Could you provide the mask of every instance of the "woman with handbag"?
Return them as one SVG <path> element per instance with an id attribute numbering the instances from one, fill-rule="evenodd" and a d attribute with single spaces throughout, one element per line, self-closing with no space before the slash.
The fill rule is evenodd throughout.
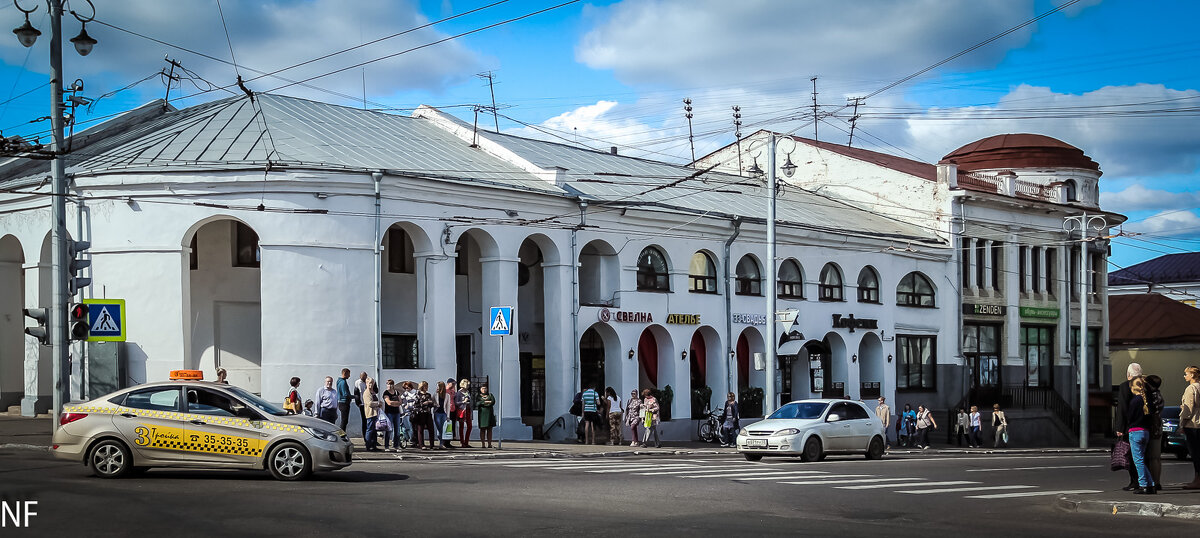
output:
<path id="1" fill-rule="evenodd" d="M 1182 489 L 1200 489 L 1200 368 L 1193 366 L 1188 366 L 1184 372 L 1184 378 L 1188 385 L 1182 396 L 1180 418 L 1180 426 L 1184 434 L 1186 445 L 1190 454 L 1195 475 L 1193 481 L 1184 485 Z"/>
<path id="2" fill-rule="evenodd" d="M 919 405 L 916 415 L 916 426 L 918 433 L 918 446 L 923 449 L 929 448 L 929 432 L 931 428 L 936 430 L 937 426 L 931 412 L 922 405 Z"/>
<path id="3" fill-rule="evenodd" d="M 1138 377 L 1131 380 L 1130 386 L 1133 397 L 1130 401 L 1128 407 L 1124 410 L 1128 426 L 1127 437 L 1129 442 L 1133 460 L 1138 476 L 1138 489 L 1133 490 L 1135 494 L 1156 494 L 1157 488 L 1150 474 L 1145 457 L 1149 438 L 1151 414 L 1146 396 L 1146 383 L 1144 377 Z"/>
<path id="4" fill-rule="evenodd" d="M 428 382 L 422 381 L 418 386 L 412 419 L 416 446 L 422 450 L 435 449 L 435 440 L 433 430 L 433 419 L 432 412 L 434 405 L 434 398 L 428 391 Z M 422 434 L 428 434 L 429 446 L 425 446 L 424 442 L 425 436 Z"/>
<path id="5" fill-rule="evenodd" d="M 384 438 L 383 446 L 385 451 L 391 450 L 396 451 L 402 449 L 400 421 L 401 411 L 401 397 L 400 392 L 396 389 L 394 381 L 389 379 L 386 383 L 386 389 L 383 393 L 384 411 L 384 415 L 390 426 Z"/>
<path id="6" fill-rule="evenodd" d="M 1001 410 L 999 404 L 997 403 L 993 405 L 992 424 L 994 431 L 994 443 L 993 448 L 998 448 L 998 445 L 1003 441 L 1005 448 L 1008 448 L 1008 441 L 1007 422 L 1005 413 Z"/>
<path id="7" fill-rule="evenodd" d="M 438 441 L 437 448 L 444 448 L 449 436 L 445 434 L 445 425 L 447 421 L 446 402 L 448 395 L 445 382 L 438 381 L 434 395 L 434 400 L 433 415 L 435 436 Z"/>
<path id="8" fill-rule="evenodd" d="M 495 396 L 489 392 L 487 383 L 480 386 L 480 395 L 476 403 L 478 409 L 479 419 L 480 443 L 486 448 L 492 448 L 492 432 L 493 428 L 496 424 L 496 412 L 495 408 L 496 400 Z"/>
<path id="9" fill-rule="evenodd" d="M 643 436 L 642 445 L 645 446 L 649 444 L 651 434 L 653 434 L 655 441 L 655 448 L 661 448 L 661 442 L 658 428 L 660 421 L 660 404 L 652 394 L 648 388 L 642 391 L 643 402 L 642 411 L 644 418 L 644 426 L 646 429 Z"/>
<path id="10" fill-rule="evenodd" d="M 300 377 L 292 377 L 289 382 L 291 388 L 285 400 L 285 405 L 284 407 L 288 414 L 301 414 L 303 411 L 303 403 L 298 391 L 300 381 Z"/>
<path id="11" fill-rule="evenodd" d="M 470 381 L 464 378 L 460 381 L 455 403 L 457 415 L 461 425 L 461 429 L 459 435 L 460 447 L 465 448 L 471 448 L 469 441 L 472 425 L 473 398 L 470 393 Z"/>
<path id="12" fill-rule="evenodd" d="M 452 378 L 448 378 L 446 382 L 446 399 L 444 403 L 444 409 L 447 415 L 448 428 L 443 429 L 443 442 L 442 444 L 444 448 L 454 448 L 452 441 L 456 438 L 457 432 L 461 431 L 461 425 L 458 418 L 456 405 L 457 395 L 457 382 Z M 449 430 L 449 434 L 445 433 Z"/>
<path id="13" fill-rule="evenodd" d="M 376 430 L 379 412 L 381 404 L 377 398 L 375 382 L 372 378 L 367 378 L 365 388 L 362 392 L 362 399 L 363 403 L 362 408 L 366 418 L 366 426 L 364 430 L 364 439 L 366 446 L 366 450 L 371 452 L 378 451 Z"/>
<path id="14" fill-rule="evenodd" d="M 629 446 L 634 447 L 641 445 L 639 444 L 638 426 L 642 421 L 642 403 L 638 396 L 638 391 L 633 389 L 626 405 L 624 415 L 626 424 L 631 428 L 632 438 Z"/>

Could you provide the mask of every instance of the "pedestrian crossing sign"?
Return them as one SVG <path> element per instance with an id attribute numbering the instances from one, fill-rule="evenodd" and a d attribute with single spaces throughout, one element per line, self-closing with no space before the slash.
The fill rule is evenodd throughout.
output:
<path id="1" fill-rule="evenodd" d="M 491 307 L 489 316 L 490 332 L 490 336 L 504 336 L 513 334 L 513 308 L 510 306 L 499 306 L 497 307 Z"/>
<path id="2" fill-rule="evenodd" d="M 84 299 L 83 303 L 88 305 L 88 315 L 89 333 L 87 341 L 126 341 L 126 330 L 125 301 L 121 299 Z"/>

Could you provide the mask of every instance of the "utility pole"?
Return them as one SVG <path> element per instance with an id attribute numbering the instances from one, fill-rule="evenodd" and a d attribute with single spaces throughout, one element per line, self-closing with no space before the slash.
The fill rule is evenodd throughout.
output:
<path id="1" fill-rule="evenodd" d="M 847 98 L 847 100 L 852 102 L 853 106 L 853 113 L 850 119 L 850 127 L 849 140 L 847 146 L 852 147 L 854 132 L 856 126 L 856 122 L 860 117 L 857 111 L 859 106 L 865 98 L 863 97 L 854 97 L 852 98 Z"/>
<path id="2" fill-rule="evenodd" d="M 1096 228 L 1107 229 L 1107 222 L 1103 215 L 1089 215 L 1085 212 L 1079 216 L 1070 216 L 1065 218 L 1064 229 L 1069 232 L 1073 231 L 1075 224 L 1078 223 L 1080 234 L 1079 283 L 1080 318 L 1079 323 L 1079 346 L 1078 350 L 1080 405 L 1079 448 L 1088 448 L 1088 421 L 1089 417 L 1088 400 L 1088 359 L 1087 348 L 1089 271 L 1087 266 L 1088 252 L 1088 243 L 1094 239 L 1089 237 L 1089 228 L 1093 227 L 1094 222 L 1099 224 Z"/>
<path id="3" fill-rule="evenodd" d="M 817 76 L 814 76 L 810 79 L 813 85 L 812 98 L 813 121 L 814 133 L 814 141 L 818 140 L 818 124 L 819 120 L 818 113 L 817 94 L 818 96 L 817 87 Z"/>
<path id="4" fill-rule="evenodd" d="M 172 83 L 178 81 L 174 75 L 174 72 L 176 68 L 182 69 L 182 66 L 175 60 L 169 58 L 169 56 L 167 56 L 163 59 L 168 62 L 171 67 L 167 77 L 166 93 L 165 93 L 164 98 L 163 111 L 167 110 L 169 103 L 169 94 Z"/>
<path id="5" fill-rule="evenodd" d="M 741 175 L 743 171 L 742 166 L 742 155 L 740 149 L 740 140 L 742 135 L 741 128 L 742 123 L 741 120 L 740 106 L 736 105 L 732 107 L 733 113 L 733 122 L 735 129 L 735 135 L 738 163 L 738 175 Z"/>
<path id="6" fill-rule="evenodd" d="M 488 81 L 489 91 L 491 95 L 491 110 L 493 114 L 495 126 L 495 132 L 499 133 L 498 120 L 498 115 L 494 92 L 494 74 L 490 71 L 476 75 Z"/>
<path id="7" fill-rule="evenodd" d="M 70 401 L 70 361 L 68 336 L 66 330 L 67 304 L 69 297 L 67 288 L 66 255 L 67 227 L 65 222 L 67 185 L 62 151 L 65 147 L 63 107 L 61 19 L 63 11 L 63 0 L 49 0 L 51 29 L 50 58 L 52 143 L 51 147 L 52 199 L 52 281 L 51 286 L 52 302 L 50 310 L 50 333 L 52 352 L 54 387 L 52 402 L 54 418 L 53 424 L 57 424 L 63 404 Z"/>
<path id="8" fill-rule="evenodd" d="M 766 269 L 767 307 L 766 342 L 764 347 L 766 351 L 766 386 L 764 408 L 764 417 L 769 416 L 776 408 L 776 372 L 778 340 L 776 333 L 777 292 L 775 259 L 776 253 L 776 156 L 777 137 L 775 133 L 771 132 L 768 139 L 768 177 L 766 186 L 769 192 L 766 238 L 767 244 Z"/>
<path id="9" fill-rule="evenodd" d="M 691 151 L 691 160 L 692 166 L 695 166 L 696 157 L 695 156 L 693 131 L 692 120 L 693 116 L 691 102 L 692 104 L 691 98 L 686 98 L 683 100 L 685 113 L 685 118 L 687 119 L 689 132 L 689 143 Z"/>

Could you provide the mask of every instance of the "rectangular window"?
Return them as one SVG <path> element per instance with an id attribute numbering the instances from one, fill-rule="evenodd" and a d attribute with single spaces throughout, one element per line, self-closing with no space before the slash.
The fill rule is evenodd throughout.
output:
<path id="1" fill-rule="evenodd" d="M 936 336 L 897 335 L 896 340 L 897 366 L 897 388 L 909 390 L 936 390 Z"/>
<path id="2" fill-rule="evenodd" d="M 986 264 L 986 254 L 987 250 L 985 242 L 981 240 L 976 240 L 975 257 L 975 285 L 981 289 L 985 286 Z"/>
<path id="3" fill-rule="evenodd" d="M 382 334 L 382 361 L 384 369 L 419 369 L 419 353 L 417 335 Z"/>
<path id="4" fill-rule="evenodd" d="M 1026 367 L 1026 385 L 1032 387 L 1047 387 L 1052 386 L 1053 349 L 1053 334 L 1054 328 L 1050 326 L 1022 325 L 1020 331 L 1020 353 Z"/>
<path id="5" fill-rule="evenodd" d="M 387 249 L 388 266 L 388 271 L 394 273 L 414 273 L 414 268 L 413 245 L 410 236 L 400 228 L 393 227 L 388 233 Z"/>
<path id="6" fill-rule="evenodd" d="M 234 266 L 239 267 L 260 267 L 261 256 L 260 252 L 258 236 L 250 227 L 240 222 L 235 222 L 235 239 L 234 243 L 236 247 L 234 262 Z"/>
<path id="7" fill-rule="evenodd" d="M 1045 267 L 1046 285 L 1047 292 L 1052 296 L 1055 296 L 1060 284 L 1056 269 L 1056 250 L 1049 247 L 1046 251 Z"/>
<path id="8" fill-rule="evenodd" d="M 991 248 L 991 267 L 992 289 L 998 292 L 1002 289 L 1001 283 L 1002 279 L 1002 273 L 1001 268 L 1003 267 L 1002 258 L 1002 244 L 998 242 L 994 242 Z"/>
<path id="9" fill-rule="evenodd" d="M 999 347 L 1001 325 L 989 325 L 965 323 L 963 327 L 963 352 L 970 370 L 969 375 L 972 388 L 991 387 L 1000 386 Z"/>
<path id="10" fill-rule="evenodd" d="M 1088 380 L 1089 386 L 1095 387 L 1099 387 L 1100 381 L 1100 356 L 1099 341 L 1100 329 L 1088 329 L 1087 353 L 1088 359 Z M 1071 353 L 1078 357 L 1079 345 L 1079 332 L 1078 328 L 1072 328 L 1072 344 Z"/>
<path id="11" fill-rule="evenodd" d="M 1073 247 L 1070 252 L 1068 277 L 1069 293 L 1071 301 L 1078 301 L 1079 287 L 1078 279 L 1079 271 L 1079 251 L 1077 247 Z"/>
<path id="12" fill-rule="evenodd" d="M 961 260 L 962 276 L 962 282 L 961 284 L 964 289 L 969 288 L 971 284 L 971 270 L 970 272 L 971 259 L 970 238 L 963 237 L 961 240 L 960 256 Z"/>
<path id="13" fill-rule="evenodd" d="M 1032 265 L 1030 274 L 1031 276 L 1031 290 L 1035 293 L 1039 293 L 1042 291 L 1040 278 L 1042 274 L 1041 271 L 1041 249 L 1037 247 L 1032 247 L 1031 252 L 1031 259 Z"/>
<path id="14" fill-rule="evenodd" d="M 1029 288 L 1028 283 L 1027 265 L 1028 253 L 1028 247 L 1022 246 L 1019 249 L 1019 284 L 1020 292 L 1023 293 L 1028 292 Z"/>
<path id="15" fill-rule="evenodd" d="M 689 275 L 689 280 L 690 292 L 697 293 L 717 293 L 715 276 L 699 275 Z M 739 294 L 743 294 L 740 291 L 740 278 L 739 281 Z"/>

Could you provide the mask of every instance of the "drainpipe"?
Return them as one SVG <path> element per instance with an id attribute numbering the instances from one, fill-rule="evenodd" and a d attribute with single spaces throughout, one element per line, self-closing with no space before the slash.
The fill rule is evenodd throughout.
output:
<path id="1" fill-rule="evenodd" d="M 725 319 L 727 339 L 730 348 L 726 354 L 727 368 L 727 388 L 726 393 L 734 391 L 733 377 L 736 366 L 736 343 L 732 334 L 730 274 L 731 245 L 740 233 L 741 217 L 735 217 L 732 222 L 734 227 L 733 234 L 724 242 L 724 266 L 726 270 L 725 311 Z"/>
<path id="2" fill-rule="evenodd" d="M 376 373 L 375 377 L 377 384 L 381 376 L 382 368 L 382 351 L 381 346 L 382 330 L 381 307 L 381 240 L 381 201 L 380 186 L 383 175 L 380 171 L 371 173 L 374 187 L 374 207 L 375 213 L 373 250 L 374 254 L 374 312 L 375 316 L 374 355 Z"/>

